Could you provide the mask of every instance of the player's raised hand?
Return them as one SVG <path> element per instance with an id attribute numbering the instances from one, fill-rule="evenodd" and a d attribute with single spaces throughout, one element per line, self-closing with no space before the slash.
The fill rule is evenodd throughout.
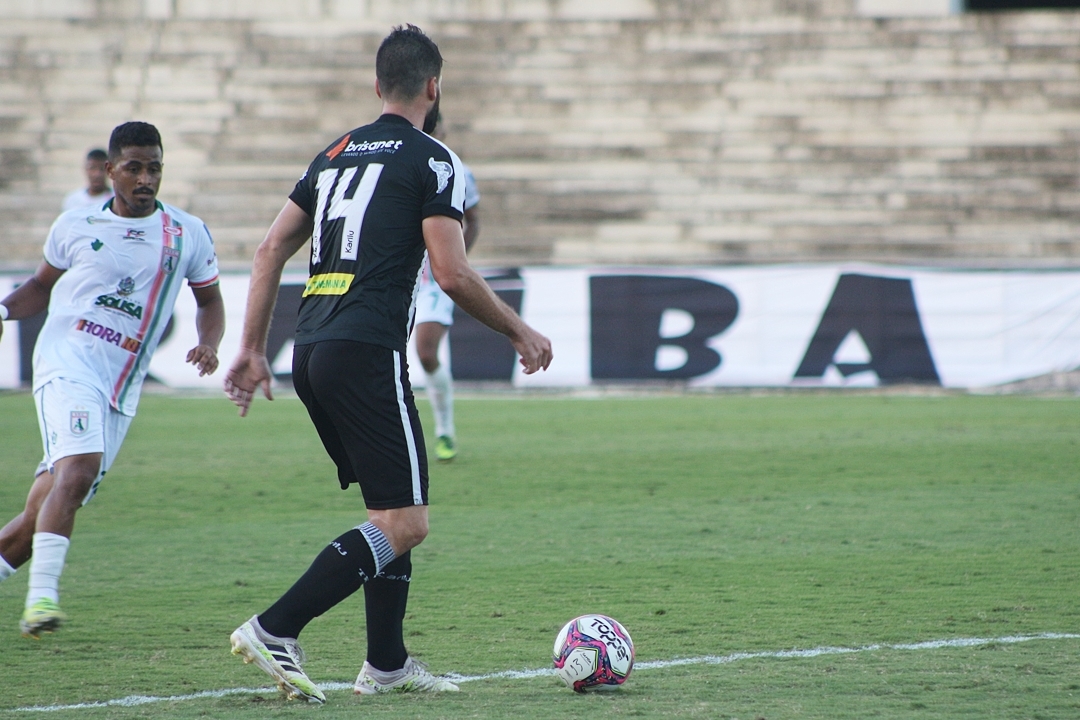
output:
<path id="1" fill-rule="evenodd" d="M 267 400 L 273 400 L 271 389 L 273 374 L 265 354 L 242 349 L 227 374 L 224 383 L 224 389 L 230 400 L 239 407 L 241 418 L 246 415 L 253 399 L 256 388 L 261 387 Z"/>
<path id="2" fill-rule="evenodd" d="M 219 365 L 219 360 L 215 349 L 207 345 L 199 345 L 189 351 L 186 357 L 187 362 L 197 366 L 200 377 L 214 373 Z"/>
<path id="3" fill-rule="evenodd" d="M 526 324 L 520 334 L 510 340 L 520 356 L 520 362 L 524 368 L 524 374 L 533 374 L 541 369 L 546 370 L 553 359 L 553 354 L 550 340 L 546 337 L 527 325 Z"/>

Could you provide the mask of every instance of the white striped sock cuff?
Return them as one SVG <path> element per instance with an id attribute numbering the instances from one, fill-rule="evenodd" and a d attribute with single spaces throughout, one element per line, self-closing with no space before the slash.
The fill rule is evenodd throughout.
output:
<path id="1" fill-rule="evenodd" d="M 394 560 L 396 556 L 388 540 L 379 528 L 370 521 L 356 527 L 367 541 L 374 556 L 376 567 L 375 577 L 382 573 L 383 568 Z"/>

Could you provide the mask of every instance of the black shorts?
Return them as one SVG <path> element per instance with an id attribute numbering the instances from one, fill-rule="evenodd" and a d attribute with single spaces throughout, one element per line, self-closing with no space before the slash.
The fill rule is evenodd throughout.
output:
<path id="1" fill-rule="evenodd" d="M 337 466 L 340 485 L 344 490 L 352 483 L 359 483 L 368 509 L 386 509 L 428 504 L 427 461 L 423 435 L 408 376 L 407 362 L 402 354 L 382 346 L 350 341 L 323 341 L 295 347 L 293 359 L 293 383 L 299 397 L 306 406 L 326 450 Z"/>

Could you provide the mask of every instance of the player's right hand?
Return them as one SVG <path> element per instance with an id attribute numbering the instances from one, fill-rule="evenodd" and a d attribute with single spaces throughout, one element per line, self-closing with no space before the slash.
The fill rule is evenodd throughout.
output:
<path id="1" fill-rule="evenodd" d="M 541 369 L 546 370 L 553 359 L 553 354 L 550 340 L 546 337 L 527 325 L 519 336 L 510 340 L 520 356 L 520 362 L 524 369 L 523 372 L 528 375 L 536 372 Z"/>
<path id="2" fill-rule="evenodd" d="M 273 377 L 271 368 L 264 354 L 242 349 L 225 377 L 224 389 L 230 400 L 239 407 L 239 413 L 242 418 L 246 415 L 253 399 L 256 388 L 261 386 L 267 400 L 273 400 L 271 389 Z"/>

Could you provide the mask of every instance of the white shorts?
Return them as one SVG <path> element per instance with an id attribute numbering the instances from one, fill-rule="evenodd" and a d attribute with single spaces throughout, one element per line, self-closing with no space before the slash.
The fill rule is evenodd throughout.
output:
<path id="1" fill-rule="evenodd" d="M 448 327 L 453 324 L 453 313 L 455 305 L 451 298 L 432 280 L 426 280 L 421 283 L 417 297 L 414 324 L 429 323 L 437 323 Z"/>
<path id="2" fill-rule="evenodd" d="M 132 418 L 113 409 L 104 393 L 90 385 L 59 378 L 48 382 L 34 393 L 44 451 L 44 457 L 34 476 L 47 471 L 52 472 L 57 461 L 68 456 L 96 453 L 102 453 L 101 469 L 83 502 L 83 506 L 93 497 L 103 477 L 114 461 L 126 435 Z"/>

